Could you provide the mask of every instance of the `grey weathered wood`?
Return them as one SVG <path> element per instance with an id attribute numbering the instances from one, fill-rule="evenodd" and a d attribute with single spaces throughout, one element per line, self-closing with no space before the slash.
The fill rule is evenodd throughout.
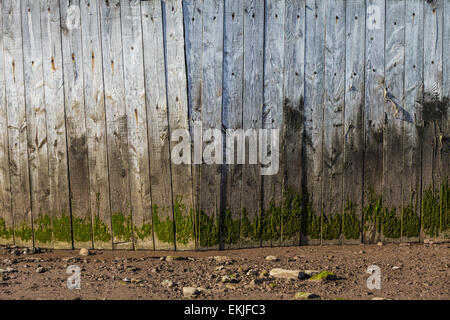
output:
<path id="1" fill-rule="evenodd" d="M 27 122 L 25 102 L 23 60 L 21 22 L 20 2 L 16 1 L 2 1 L 3 27 L 4 64 L 6 95 L 6 100 L 9 146 L 9 162 L 11 186 L 12 204 L 12 210 L 14 222 L 14 239 L 16 245 L 25 246 L 29 246 L 33 245 L 33 240 L 29 175 L 27 141 Z"/>
<path id="2" fill-rule="evenodd" d="M 284 77 L 284 60 L 285 56 L 284 49 L 285 16 L 285 1 L 267 0 L 265 3 L 265 25 L 264 54 L 264 94 L 263 117 L 262 121 L 263 129 L 277 129 L 281 131 L 283 127 L 283 107 L 284 97 L 283 93 Z M 282 173 L 280 169 L 276 174 L 272 175 L 263 176 L 263 207 L 262 242 L 263 246 L 279 245 L 281 241 L 281 216 L 279 211 L 282 204 Z M 267 136 L 268 150 L 274 155 L 279 153 L 279 146 L 273 144 L 269 131 Z M 265 235 L 267 230 L 276 230 L 276 239 L 266 238 Z M 275 166 L 280 166 L 279 159 L 276 159 L 277 164 L 269 164 Z M 276 147 L 278 150 L 272 150 Z"/>
<path id="3" fill-rule="evenodd" d="M 142 32 L 140 0 L 121 1 L 121 16 L 124 70 L 125 97 L 128 123 L 128 153 L 132 217 L 135 247 L 138 249 L 145 249 L 154 248 L 153 243 L 153 233 L 149 232 L 152 221 L 150 190 L 150 180 L 147 128 L 147 119 L 144 74 L 143 55 Z"/>
<path id="4" fill-rule="evenodd" d="M 365 77 L 365 110 L 364 114 L 365 136 L 364 169 L 364 203 L 365 207 L 369 204 L 372 197 L 380 198 L 382 194 L 383 178 L 383 147 L 384 109 L 385 101 L 384 94 L 385 90 L 384 79 L 384 72 L 385 14 L 385 0 L 368 0 L 366 8 L 366 53 L 365 60 L 366 64 Z M 368 222 L 364 217 L 367 229 L 364 235 L 364 242 L 377 242 L 380 238 L 375 225 Z"/>
<path id="5" fill-rule="evenodd" d="M 423 1 L 419 0 L 406 1 L 405 16 L 405 89 L 405 112 L 408 116 L 409 121 L 403 121 L 403 156 L 404 160 L 403 167 L 402 183 L 403 195 L 403 208 L 410 208 L 419 217 L 421 213 L 421 154 L 422 148 L 420 139 L 421 135 L 422 122 L 421 117 L 422 113 L 423 91 L 423 39 L 424 35 L 423 30 Z M 413 237 L 406 235 L 402 235 L 402 241 L 417 241 L 419 237 Z"/>
<path id="6" fill-rule="evenodd" d="M 363 163 L 364 141 L 364 124 L 363 122 L 365 97 L 364 93 L 365 57 L 365 24 L 366 8 L 364 2 L 357 0 L 346 1 L 346 59 L 345 63 L 346 67 L 344 127 L 344 156 L 343 179 L 344 218 L 342 227 L 343 233 L 343 243 L 357 243 L 361 241 L 361 232 L 359 236 L 355 238 L 355 235 L 350 233 L 352 225 L 345 222 L 346 217 L 355 218 L 361 231 L 363 198 Z"/>
<path id="7" fill-rule="evenodd" d="M 110 182 L 110 193 L 111 209 L 113 229 L 113 242 L 115 247 L 126 248 L 132 247 L 131 208 L 128 161 L 128 145 L 127 120 L 125 100 L 123 70 L 122 45 L 120 15 L 120 4 L 118 0 L 112 1 L 101 1 L 100 9 L 101 17 L 102 46 L 103 56 L 103 70 L 105 97 L 106 121 L 108 152 L 108 162 Z"/>
<path id="8" fill-rule="evenodd" d="M 173 221 L 173 214 L 172 201 L 170 152 L 169 147 L 170 142 L 168 122 L 168 112 L 166 94 L 166 86 L 163 33 L 163 20 L 160 1 L 146 1 L 141 3 L 142 14 L 143 41 L 146 95 L 150 170 L 151 196 L 152 213 L 157 215 L 158 219 L 162 221 Z M 154 242 L 156 250 L 169 249 L 174 249 L 174 243 L 166 243 L 158 238 L 158 234 L 154 232 Z"/>
<path id="9" fill-rule="evenodd" d="M 0 244 L 5 245 L 10 245 L 14 243 L 13 234 L 13 218 L 11 210 L 11 202 L 9 160 L 8 131 L 7 115 L 6 90 L 4 58 L 4 34 L 3 31 L 0 35 L 0 228 L 1 232 L 0 239 Z M 0 25 L 3 25 L 2 21 L 4 17 L 2 5 L 0 7 Z"/>
<path id="10" fill-rule="evenodd" d="M 183 23 L 183 8 L 181 0 L 169 0 L 162 3 L 165 14 L 165 41 L 166 63 L 167 91 L 169 114 L 169 128 L 170 132 L 179 129 L 189 130 L 188 113 L 187 83 Z M 193 205 L 192 192 L 192 172 L 190 164 L 183 164 L 179 165 L 172 165 L 172 189 L 174 202 L 179 208 L 182 216 L 186 219 L 193 219 L 189 216 L 192 212 Z M 194 241 L 190 240 L 186 245 L 177 241 L 176 249 L 193 249 L 195 245 Z M 172 141 L 171 148 L 171 153 L 174 145 Z"/>
<path id="11" fill-rule="evenodd" d="M 201 72 L 202 68 L 202 56 L 203 18 L 203 0 L 187 0 L 183 2 L 183 11 L 185 30 L 186 63 L 187 73 L 187 90 L 189 114 L 189 123 L 191 139 L 196 139 L 197 134 L 201 135 L 202 86 L 203 73 Z M 200 185 L 201 159 L 195 159 L 194 155 L 198 149 L 192 148 L 192 158 L 193 163 L 192 168 L 193 192 L 193 207 L 197 221 L 199 218 Z M 198 242 L 199 236 L 199 224 L 196 220 L 196 242 Z M 200 244 L 196 243 L 197 248 Z"/>
<path id="12" fill-rule="evenodd" d="M 225 1 L 224 32 L 224 39 L 223 104 L 222 120 L 224 128 L 229 129 L 237 130 L 242 128 L 243 96 L 243 61 L 244 21 L 244 0 Z M 235 221 L 240 221 L 242 213 L 241 201 L 242 193 L 242 174 L 243 164 L 237 164 L 237 145 L 234 141 L 234 152 L 229 154 L 225 153 L 224 162 L 227 163 L 225 173 L 224 197 L 226 214 L 225 219 L 229 217 Z M 227 236 L 227 232 L 229 228 L 224 227 L 224 248 L 235 248 L 240 246 L 241 232 L 242 231 L 239 224 L 239 232 L 236 237 Z M 232 145 L 225 141 L 227 147 L 231 149 Z"/>
<path id="13" fill-rule="evenodd" d="M 48 164 L 47 138 L 46 127 L 46 113 L 44 101 L 44 85 L 42 61 L 41 36 L 40 5 L 38 1 L 22 0 L 21 5 L 23 39 L 24 71 L 25 88 L 26 96 L 25 102 L 27 113 L 28 145 L 31 197 L 35 244 L 40 247 L 53 247 L 52 234 L 52 223 L 46 219 L 50 218 L 49 213 L 49 187 Z"/>
<path id="14" fill-rule="evenodd" d="M 396 242 L 400 241 L 401 232 L 401 220 L 403 204 L 402 194 L 403 164 L 403 149 L 402 134 L 404 122 L 408 120 L 408 115 L 404 111 L 405 102 L 404 85 L 405 37 L 405 1 L 401 0 L 386 0 L 385 55 L 385 107 L 384 112 L 385 116 L 383 150 L 383 207 L 393 213 L 398 220 L 397 226 L 400 231 L 398 237 L 395 235 L 388 237 L 383 231 L 383 241 L 390 242 Z"/>
<path id="15" fill-rule="evenodd" d="M 303 124 L 304 98 L 304 74 L 305 52 L 305 0 L 287 0 L 285 6 L 284 54 L 284 92 L 283 115 L 283 128 L 281 135 L 283 143 L 280 146 L 280 156 L 282 160 L 281 167 L 283 178 L 283 189 L 284 197 L 293 196 L 293 201 L 297 201 L 301 199 L 302 189 L 302 146 Z M 295 216 L 294 220 L 282 218 L 281 225 L 281 245 L 297 245 L 300 243 L 301 219 Z M 286 209 L 296 210 L 301 209 L 292 203 L 291 207 Z"/>
<path id="16" fill-rule="evenodd" d="M 87 138 L 89 173 L 89 182 L 90 210 L 92 214 L 93 222 L 93 234 L 94 248 L 99 249 L 112 249 L 112 232 L 110 204 L 108 166 L 106 132 L 106 115 L 104 95 L 103 76 L 103 65 L 99 13 L 98 1 L 82 0 L 80 2 L 82 37 L 83 60 L 84 92 Z"/>
<path id="17" fill-rule="evenodd" d="M 442 177 L 443 183 L 450 184 L 450 60 L 447 58 L 450 54 L 450 0 L 445 0 L 444 4 L 443 39 L 443 101 L 446 102 L 443 121 L 443 133 L 441 158 L 442 168 Z M 447 210 L 442 210 L 441 225 L 442 229 L 447 231 L 440 237 L 449 238 L 450 232 L 450 209 L 447 205 Z"/>
<path id="18" fill-rule="evenodd" d="M 306 38 L 305 61 L 305 109 L 304 136 L 303 145 L 305 157 L 305 179 L 304 184 L 306 188 L 308 197 L 311 204 L 312 213 L 321 219 L 322 213 L 322 184 L 323 162 L 322 150 L 323 142 L 323 114 L 325 79 L 324 80 L 325 30 L 325 1 L 320 1 L 308 0 L 306 3 Z M 310 244 L 315 244 L 320 243 L 321 239 L 320 234 L 312 237 L 309 233 L 305 241 Z M 309 225 L 312 221 L 305 221 Z"/>
<path id="19" fill-rule="evenodd" d="M 443 0 L 424 3 L 424 102 L 422 112 L 423 122 L 423 139 L 422 144 L 423 148 L 422 155 L 422 190 L 426 191 L 431 187 L 434 194 L 439 196 L 441 183 L 441 159 L 440 155 L 441 149 L 440 139 L 442 127 L 442 113 L 439 107 L 442 103 L 443 93 L 442 64 L 443 24 Z"/>
<path id="20" fill-rule="evenodd" d="M 344 1 L 339 1 L 327 0 L 326 5 L 325 66 L 325 88 L 323 149 L 323 176 L 322 180 L 323 188 L 322 198 L 323 206 L 322 235 L 322 243 L 342 243 L 340 229 L 342 228 L 343 198 L 344 145 L 344 132 L 345 76 L 345 55 L 346 51 L 345 44 L 346 14 L 346 9 Z M 338 220 L 339 222 L 331 223 Z"/>
<path id="21" fill-rule="evenodd" d="M 47 0 L 41 2 L 41 18 L 42 46 L 44 81 L 44 88 L 47 130 L 50 189 L 50 213 L 57 221 L 59 225 L 53 228 L 58 228 L 59 232 L 54 231 L 53 238 L 55 248 L 72 248 L 72 234 L 67 234 L 71 229 L 71 211 L 69 197 L 69 180 L 67 158 L 66 131 L 64 103 L 63 70 L 62 58 L 61 29 L 59 6 L 59 1 L 55 0 Z"/>
<path id="22" fill-rule="evenodd" d="M 87 135 L 84 102 L 84 97 L 83 60 L 81 40 L 81 17 L 79 4 L 79 0 L 60 0 L 61 24 L 61 31 L 63 58 L 64 91 L 66 123 L 68 150 L 69 175 L 70 187 L 70 197 L 72 212 L 72 219 L 74 247 L 77 248 L 93 247 L 92 226 L 92 219 L 90 201 Z"/>
<path id="23" fill-rule="evenodd" d="M 243 93 L 243 126 L 244 132 L 251 129 L 257 130 L 262 128 L 262 114 L 264 97 L 263 92 L 264 83 L 263 78 L 264 58 L 263 60 L 264 40 L 264 2 L 256 0 L 246 0 L 244 4 L 244 70 Z M 242 210 L 245 210 L 243 223 L 247 220 L 252 224 L 257 226 L 261 216 L 260 212 L 262 204 L 261 195 L 262 190 L 261 185 L 260 164 L 249 164 L 249 147 L 250 143 L 257 143 L 246 138 L 245 164 L 242 175 Z M 242 243 L 247 247 L 251 247 L 260 246 L 260 230 L 257 228 L 253 228 L 250 233 L 242 237 Z"/>

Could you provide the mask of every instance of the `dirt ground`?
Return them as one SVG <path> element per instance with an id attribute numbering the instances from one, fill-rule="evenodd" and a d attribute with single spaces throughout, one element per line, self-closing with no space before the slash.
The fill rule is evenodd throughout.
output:
<path id="1" fill-rule="evenodd" d="M 316 299 L 346 299 L 369 300 L 381 298 L 390 299 L 450 299 L 450 243 L 434 244 L 323 246 L 286 247 L 204 252 L 94 251 L 88 256 L 80 256 L 79 251 L 58 251 L 42 250 L 36 253 L 22 248 L 0 247 L 0 299 L 88 299 L 113 300 L 132 299 L 159 300 L 163 299 L 250 300 L 293 300 L 297 292 L 308 292 L 316 295 Z M 268 273 L 274 268 L 305 271 L 306 270 L 329 271 L 335 273 L 336 279 L 324 281 L 314 281 L 310 279 L 299 279 L 293 280 L 274 278 Z M 366 272 L 370 265 L 377 265 L 381 271 L 381 290 L 367 288 L 367 279 L 371 276 Z M 81 271 L 81 288 L 70 290 L 67 286 L 67 280 L 71 275 L 67 273 L 67 267 L 77 265 Z M 187 298 L 183 293 L 184 286 L 198 288 L 195 297 Z M 276 256 L 277 261 L 268 261 L 266 256 Z"/>

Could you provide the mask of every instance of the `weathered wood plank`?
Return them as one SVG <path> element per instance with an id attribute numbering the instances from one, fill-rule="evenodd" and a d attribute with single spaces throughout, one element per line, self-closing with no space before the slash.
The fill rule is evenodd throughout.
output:
<path id="1" fill-rule="evenodd" d="M 281 131 L 283 126 L 283 107 L 284 63 L 285 3 L 284 1 L 270 0 L 265 1 L 265 28 L 264 51 L 264 94 L 263 115 L 262 124 L 264 129 L 272 130 L 275 129 Z M 264 136 L 264 141 L 260 141 L 260 145 L 267 145 L 267 150 L 259 150 L 263 157 L 259 160 L 266 167 L 272 167 L 273 171 L 270 175 L 263 176 L 263 191 L 262 236 L 262 246 L 268 246 L 279 245 L 281 241 L 281 217 L 282 197 L 283 193 L 282 186 L 282 173 L 279 169 L 280 163 L 278 156 L 275 161 L 274 157 L 279 155 L 279 141 L 274 141 L 271 131 L 267 131 L 268 136 Z M 267 163 L 261 159 L 267 158 Z M 274 163 L 269 163 L 272 159 Z"/>
<path id="2" fill-rule="evenodd" d="M 440 141 L 441 137 L 443 110 L 443 104 L 442 100 L 443 96 L 442 62 L 443 26 L 443 0 L 437 0 L 424 3 L 424 94 L 424 98 L 422 114 L 423 121 L 422 160 L 422 199 L 427 204 L 430 199 L 439 198 L 441 182 L 441 156 L 440 158 L 441 146 Z M 423 237 L 435 237 L 439 235 L 440 213 L 436 206 L 428 206 L 424 205 L 422 216 Z"/>
<path id="3" fill-rule="evenodd" d="M 450 238 L 450 194 L 448 190 L 450 175 L 450 60 L 447 58 L 450 54 L 450 0 L 445 0 L 444 5 L 444 16 L 443 45 L 443 100 L 445 104 L 443 123 L 444 131 L 442 142 L 442 158 L 441 163 L 443 164 L 442 173 L 443 185 L 447 185 L 447 190 L 446 197 L 441 195 L 441 203 L 443 203 L 441 218 L 441 228 L 444 233 L 441 237 Z"/>
<path id="4" fill-rule="evenodd" d="M 343 230 L 343 243 L 360 243 L 362 233 L 361 233 L 363 205 L 363 167 L 364 137 L 364 121 L 363 123 L 365 97 L 364 93 L 365 57 L 365 24 L 366 8 L 364 2 L 357 0 L 346 1 L 346 59 L 345 63 L 346 67 L 345 75 L 346 79 L 345 88 L 344 143 L 343 191 L 344 206 L 342 232 Z"/>
<path id="5" fill-rule="evenodd" d="M 128 151 L 130 186 L 132 215 L 133 218 L 132 223 L 134 230 L 134 238 L 135 248 L 140 249 L 153 249 L 152 216 L 151 212 L 149 159 L 147 129 L 147 119 L 145 91 L 141 14 L 140 0 L 121 1 L 121 17 L 123 49 L 124 69 L 125 96 L 128 124 Z"/>
<path id="6" fill-rule="evenodd" d="M 321 242 L 322 192 L 322 184 L 323 162 L 322 150 L 323 142 L 323 121 L 324 87 L 325 81 L 324 77 L 325 33 L 325 1 L 306 0 L 306 25 L 310 27 L 306 29 L 305 70 L 305 115 L 303 149 L 305 154 L 305 179 L 304 183 L 307 193 L 304 197 L 309 200 L 304 222 L 307 229 L 305 242 L 311 244 L 316 244 Z"/>
<path id="7" fill-rule="evenodd" d="M 93 222 L 93 234 L 94 248 L 99 249 L 112 249 L 112 233 L 110 205 L 108 166 L 106 132 L 106 117 L 103 80 L 103 65 L 99 13 L 98 1 L 80 0 L 82 36 L 84 89 L 86 121 L 89 174 L 89 182 L 90 210 L 92 214 Z"/>
<path id="8" fill-rule="evenodd" d="M 421 190 L 421 155 L 422 149 L 421 140 L 422 119 L 421 121 L 423 97 L 423 39 L 424 35 L 423 30 L 423 1 L 419 0 L 406 1 L 405 18 L 405 93 L 405 115 L 408 115 L 408 120 L 403 120 L 403 158 L 404 158 L 402 179 L 403 199 L 402 226 L 403 226 L 402 237 L 402 241 L 410 242 L 417 241 L 420 234 Z"/>
<path id="9" fill-rule="evenodd" d="M 26 91 L 25 102 L 27 113 L 28 147 L 31 196 L 31 204 L 33 220 L 35 245 L 42 247 L 52 248 L 53 246 L 51 217 L 49 215 L 49 186 L 46 118 L 46 112 L 44 102 L 44 86 L 42 60 L 41 37 L 40 4 L 36 1 L 22 0 L 21 6 L 23 41 L 25 93 Z"/>
<path id="10" fill-rule="evenodd" d="M 67 134 L 70 192 L 70 197 L 72 212 L 72 222 L 74 246 L 76 248 L 93 247 L 92 222 L 92 217 L 90 207 L 89 172 L 88 155 L 87 136 L 84 101 L 83 61 L 81 39 L 81 14 L 79 4 L 79 0 L 60 0 L 62 49 L 63 53 L 63 67 L 66 125 Z"/>
<path id="11" fill-rule="evenodd" d="M 384 112 L 385 116 L 383 148 L 383 202 L 385 221 L 382 228 L 383 236 L 383 241 L 390 242 L 399 242 L 401 238 L 401 220 L 403 204 L 402 193 L 403 165 L 403 144 L 402 139 L 403 123 L 408 119 L 408 115 L 404 111 L 405 98 L 404 89 L 405 34 L 405 1 L 401 0 L 386 0 L 385 55 L 385 107 Z"/>
<path id="12" fill-rule="evenodd" d="M 302 147 L 303 125 L 304 97 L 304 74 L 305 52 L 305 0 L 287 0 L 285 6 L 284 55 L 284 93 L 283 116 L 283 129 L 281 133 L 281 138 L 284 142 L 280 144 L 280 156 L 282 159 L 281 167 L 283 178 L 283 206 L 281 225 L 281 245 L 296 245 L 300 244 L 301 221 L 302 205 Z"/>
<path id="13" fill-rule="evenodd" d="M 156 250 L 165 250 L 174 248 L 173 242 L 166 242 L 167 239 L 155 225 L 155 221 L 173 221 L 172 195 L 171 184 L 171 165 L 170 161 L 168 115 L 166 92 L 165 61 L 164 54 L 163 24 L 163 20 L 160 1 L 146 1 L 141 3 L 142 13 L 143 41 L 147 114 L 147 119 L 149 146 L 151 197 L 153 220 L 154 242 Z"/>
<path id="14" fill-rule="evenodd" d="M 244 20 L 244 0 L 225 1 L 224 32 L 224 52 L 223 107 L 223 127 L 226 129 L 237 130 L 242 130 L 243 94 L 243 62 Z M 235 131 L 240 138 L 236 138 L 231 134 L 226 136 L 225 145 L 230 151 L 225 153 L 224 162 L 224 175 L 224 188 L 225 214 L 223 218 L 223 234 L 224 248 L 228 249 L 240 247 L 240 243 L 242 230 L 240 223 L 242 212 L 241 202 L 242 192 L 242 174 L 243 164 L 238 162 L 237 155 L 237 139 L 243 138 L 239 131 Z"/>
<path id="15" fill-rule="evenodd" d="M 203 0 L 187 0 L 183 2 L 183 11 L 185 31 L 185 38 L 186 56 L 188 103 L 191 139 L 196 139 L 201 142 L 202 138 L 201 114 L 202 106 L 202 80 L 203 76 L 202 69 L 202 49 L 203 45 L 202 41 L 203 33 Z M 197 148 L 191 148 L 192 155 L 190 159 L 193 159 L 192 169 L 193 193 L 193 204 L 196 222 L 199 220 L 200 182 L 200 177 L 202 158 L 202 152 L 197 152 Z M 196 223 L 195 233 L 196 247 L 200 247 L 198 242 L 200 232 L 198 223 Z"/>
<path id="16" fill-rule="evenodd" d="M 343 202 L 343 181 L 344 159 L 344 133 L 345 75 L 345 28 L 346 30 L 345 20 L 346 10 L 344 1 L 338 1 L 328 0 L 326 3 L 325 68 L 325 86 L 323 151 L 323 179 L 322 177 L 323 191 L 322 197 L 323 205 L 322 232 L 322 243 L 334 244 L 342 242 L 341 236 L 342 224 Z"/>
<path id="17" fill-rule="evenodd" d="M 381 200 L 383 181 L 383 144 L 384 110 L 385 101 L 384 94 L 385 89 L 384 80 L 384 66 L 385 20 L 385 0 L 368 0 L 366 10 L 366 55 L 365 59 L 366 63 L 365 80 L 365 111 L 364 115 L 365 135 L 364 170 L 364 227 L 365 231 L 364 236 L 364 242 L 369 243 L 377 242 L 382 238 L 379 229 L 381 213 L 378 209 L 377 205 Z"/>
<path id="18" fill-rule="evenodd" d="M 110 182 L 110 195 L 112 220 L 113 240 L 114 247 L 127 248 L 132 248 L 132 224 L 128 161 L 128 146 L 127 119 L 125 101 L 123 69 L 122 44 L 120 16 L 120 4 L 119 0 L 112 1 L 101 1 L 100 9 L 101 17 L 102 44 L 103 60 L 103 70 L 105 97 L 106 121 L 108 152 L 108 162 Z"/>
<path id="19" fill-rule="evenodd" d="M 169 129 L 172 134 L 176 129 L 189 130 L 187 88 L 183 20 L 183 8 L 181 0 L 169 0 L 163 2 L 163 10 L 165 18 L 165 41 L 167 92 L 169 113 Z M 175 222 L 180 227 L 184 224 L 185 228 L 176 231 L 178 235 L 176 245 L 176 249 L 193 249 L 195 245 L 191 235 L 194 229 L 193 216 L 192 181 L 191 158 L 191 153 L 186 151 L 187 164 L 181 164 L 177 165 L 172 162 L 172 188 L 174 203 L 174 216 L 178 216 L 182 223 Z M 173 159 L 173 151 L 176 147 L 178 140 L 172 141 L 171 148 L 171 154 Z M 185 236 L 180 236 L 184 233 Z"/>
<path id="20" fill-rule="evenodd" d="M 241 233 L 242 244 L 246 247 L 253 247 L 260 246 L 261 242 L 260 238 L 261 234 L 259 223 L 261 216 L 260 211 L 262 207 L 262 200 L 261 196 L 262 190 L 261 184 L 262 180 L 260 173 L 260 165 L 256 162 L 250 163 L 251 157 L 257 158 L 257 154 L 251 154 L 249 151 L 251 146 L 258 143 L 258 137 L 251 135 L 252 130 L 257 130 L 262 128 L 262 116 L 264 97 L 263 95 L 264 81 L 263 77 L 264 63 L 264 2 L 256 0 L 246 0 L 244 4 L 244 70 L 243 93 L 243 125 L 245 144 L 245 164 L 242 175 L 242 215 L 241 224 L 244 229 Z"/>
<path id="21" fill-rule="evenodd" d="M 5 77 L 7 117 L 9 145 L 9 162 L 11 186 L 12 204 L 12 210 L 14 222 L 14 236 L 15 244 L 21 246 L 32 246 L 34 241 L 33 237 L 31 207 L 27 141 L 27 122 L 25 102 L 23 57 L 22 44 L 21 9 L 20 1 L 2 1 L 3 24 L 4 66 Z"/>
<path id="22" fill-rule="evenodd" d="M 0 35 L 0 245 L 10 245 L 14 243 L 13 222 L 13 218 L 11 208 L 11 198 L 9 160 L 8 131 L 7 114 L 6 90 L 4 58 L 4 34 L 3 31 Z M 2 22 L 4 17 L 3 8 L 0 4 L 0 25 L 4 26 Z"/>
<path id="23" fill-rule="evenodd" d="M 72 236 L 71 213 L 69 193 L 69 176 L 68 172 L 65 115 L 64 104 L 63 72 L 60 15 L 59 6 L 59 1 L 55 0 L 46 0 L 41 3 L 42 54 L 43 58 L 44 88 L 47 129 L 49 171 L 50 187 L 50 211 L 53 221 L 53 239 L 55 248 L 72 248 Z"/>

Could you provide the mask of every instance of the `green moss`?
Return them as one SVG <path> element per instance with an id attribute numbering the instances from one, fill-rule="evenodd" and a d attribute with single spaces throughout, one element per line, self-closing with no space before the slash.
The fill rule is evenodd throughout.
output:
<path id="1" fill-rule="evenodd" d="M 311 203 L 307 200 L 306 206 L 306 210 L 303 216 L 303 221 L 305 221 L 302 228 L 304 234 L 305 234 L 311 239 L 320 239 L 321 233 L 321 217 L 317 215 L 311 207 Z"/>
<path id="2" fill-rule="evenodd" d="M 333 215 L 329 215 L 323 214 L 322 219 L 322 238 L 325 240 L 330 240 L 339 239 L 341 233 L 342 215 L 337 213 Z"/>
<path id="3" fill-rule="evenodd" d="M 40 215 L 37 219 L 34 220 L 34 234 L 35 240 L 39 243 L 44 244 L 51 243 L 52 241 L 52 220 L 48 215 L 42 216 L 44 215 Z"/>
<path id="4" fill-rule="evenodd" d="M 96 241 L 107 242 L 111 240 L 111 233 L 110 229 L 99 217 L 95 217 L 94 220 L 93 233 L 94 231 L 94 241 Z"/>
<path id="5" fill-rule="evenodd" d="M 248 216 L 248 213 L 246 208 L 242 208 L 241 229 L 241 235 L 242 239 L 247 240 L 257 241 L 260 239 L 261 231 L 261 221 L 258 215 L 251 222 Z"/>
<path id="6" fill-rule="evenodd" d="M 440 222 L 440 204 L 439 197 L 435 191 L 430 187 L 423 193 L 422 208 L 422 227 L 425 234 L 430 237 L 434 237 L 438 236 L 439 232 Z"/>
<path id="7" fill-rule="evenodd" d="M 192 208 L 186 214 L 186 207 L 183 203 L 181 198 L 177 196 L 174 206 L 174 213 L 176 241 L 181 244 L 186 245 L 195 239 L 194 217 Z"/>
<path id="8" fill-rule="evenodd" d="M 123 241 L 131 241 L 132 237 L 132 220 L 131 215 L 126 216 L 122 213 L 116 213 L 112 215 L 112 224 L 113 234 L 116 240 L 117 239 Z"/>
<path id="9" fill-rule="evenodd" d="M 269 204 L 268 209 L 264 213 L 261 221 L 262 231 L 262 241 L 278 241 L 281 236 L 281 208 L 276 206 L 273 200 Z"/>
<path id="10" fill-rule="evenodd" d="M 64 212 L 60 218 L 54 217 L 52 217 L 52 226 L 53 228 L 52 232 L 53 234 L 53 238 L 55 242 L 63 242 L 70 243 L 72 242 L 71 229 L 71 224 L 70 217 L 65 215 Z"/>
<path id="11" fill-rule="evenodd" d="M 312 276 L 310 279 L 311 280 L 331 280 L 336 279 L 336 275 L 332 272 L 328 271 L 325 271 L 321 272 Z"/>
<path id="12" fill-rule="evenodd" d="M 370 192 L 368 203 L 365 207 L 363 211 L 364 223 L 364 231 L 368 231 L 370 230 L 374 232 L 381 232 L 382 216 L 383 209 L 382 204 L 382 197 L 376 195 L 372 190 Z"/>
<path id="13" fill-rule="evenodd" d="M 402 210 L 402 237 L 413 238 L 420 236 L 420 216 L 417 214 L 418 210 L 418 203 L 417 199 L 414 203 L 414 195 L 412 195 L 410 204 Z"/>
<path id="14" fill-rule="evenodd" d="M 157 205 L 153 205 L 153 217 L 154 231 L 156 236 L 160 242 L 174 244 L 175 239 L 174 236 L 174 227 L 173 220 L 169 218 L 171 217 L 166 217 L 166 219 L 162 221 L 159 216 L 159 208 Z"/>
<path id="15" fill-rule="evenodd" d="M 441 219 L 440 224 L 440 230 L 441 232 L 445 232 L 450 229 L 450 192 L 449 188 L 448 179 L 445 179 L 445 181 L 442 185 L 441 187 L 440 208 L 440 215 Z"/>
<path id="16" fill-rule="evenodd" d="M 354 240 L 359 239 L 360 235 L 360 223 L 358 217 L 357 219 L 356 209 L 354 203 L 350 201 L 347 201 L 347 203 L 344 209 L 342 227 L 343 234 L 346 240 L 347 239 L 352 239 Z"/>
<path id="17" fill-rule="evenodd" d="M 197 213 L 197 219 L 199 226 L 199 242 L 201 247 L 207 248 L 219 245 L 219 220 L 214 217 L 210 217 L 203 212 L 199 210 Z"/>
<path id="18" fill-rule="evenodd" d="M 77 242 L 87 242 L 92 241 L 92 226 L 91 222 L 89 218 L 73 217 L 72 220 L 73 239 Z"/>
<path id="19" fill-rule="evenodd" d="M 240 231 L 241 219 L 233 219 L 231 210 L 226 210 L 223 216 L 223 222 L 221 226 L 222 231 L 222 235 L 224 243 L 229 245 L 238 243 L 240 239 Z"/>
<path id="20" fill-rule="evenodd" d="M 291 188 L 288 188 L 287 192 L 285 192 L 284 197 L 283 206 L 281 212 L 281 233 L 282 241 L 291 240 L 295 235 L 299 235 L 301 230 L 302 220 L 302 196 L 298 194 L 294 195 L 294 194 Z"/>
<path id="21" fill-rule="evenodd" d="M 382 220 L 382 229 L 383 235 L 387 238 L 393 239 L 397 239 L 400 238 L 401 234 L 401 221 L 397 216 L 397 209 L 395 208 L 390 209 L 385 208 L 384 210 L 384 214 Z"/>
<path id="22" fill-rule="evenodd" d="M 6 221 L 2 218 L 0 218 L 0 238 L 3 239 L 8 240 L 12 238 L 13 233 L 12 228 L 8 228 L 6 225 Z"/>
<path id="23" fill-rule="evenodd" d="M 24 222 L 23 222 L 21 226 L 14 229 L 14 235 L 16 239 L 20 239 L 23 241 L 31 241 L 32 239 L 32 228 L 29 226 Z"/>
<path id="24" fill-rule="evenodd" d="M 147 223 L 149 224 L 144 224 L 140 227 L 134 226 L 134 230 L 135 238 L 136 238 L 142 241 L 144 240 L 152 237 L 152 224 L 151 224 Z"/>

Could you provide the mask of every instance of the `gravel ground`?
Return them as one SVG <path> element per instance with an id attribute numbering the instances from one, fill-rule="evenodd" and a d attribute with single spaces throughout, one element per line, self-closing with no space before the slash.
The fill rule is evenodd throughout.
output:
<path id="1" fill-rule="evenodd" d="M 432 244 L 407 244 L 328 246 L 315 246 L 247 249 L 241 250 L 197 252 L 112 251 L 91 251 L 89 256 L 82 256 L 79 251 L 26 250 L 22 248 L 0 247 L 0 299 L 84 299 L 116 300 L 131 299 L 160 300 L 164 299 L 241 300 L 293 300 L 298 292 L 306 292 L 312 295 L 297 294 L 297 298 L 316 299 L 354 299 L 361 300 L 384 299 L 450 299 L 450 243 L 436 243 Z M 377 265 L 381 272 L 381 289 L 367 289 L 367 279 L 371 276 L 366 272 L 370 265 Z M 81 273 L 81 289 L 68 290 L 67 280 L 71 275 L 67 273 L 68 266 L 79 266 Z M 328 271 L 334 274 L 328 280 L 314 281 L 304 274 L 305 270 L 315 270 L 309 276 L 317 272 Z M 296 271 L 287 275 L 295 279 L 273 277 L 269 272 L 276 268 Z"/>

